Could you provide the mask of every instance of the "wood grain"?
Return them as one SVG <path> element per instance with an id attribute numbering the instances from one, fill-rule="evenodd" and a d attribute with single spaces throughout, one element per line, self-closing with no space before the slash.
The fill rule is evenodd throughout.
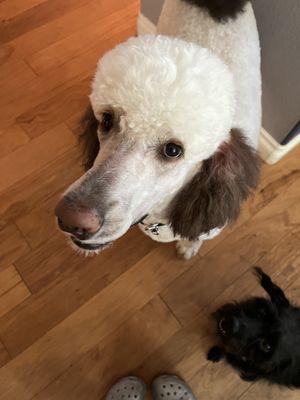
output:
<path id="1" fill-rule="evenodd" d="M 105 337 L 98 345 L 93 348 L 75 364 L 61 375 L 58 382 L 51 384 L 36 397 L 37 400 L 45 400 L 51 398 L 64 400 L 70 391 L 72 392 L 72 399 L 80 400 L 85 397 L 91 400 L 98 400 L 120 376 L 131 374 L 134 369 L 142 360 L 147 358 L 153 352 L 160 348 L 164 342 L 179 330 L 180 326 L 174 317 L 170 314 L 168 309 L 160 299 L 157 297 L 152 300 L 125 322 L 116 330 L 114 335 Z M 79 384 L 74 386 L 76 380 Z"/>
<path id="2" fill-rule="evenodd" d="M 62 154 L 69 149 L 74 146 L 76 142 L 74 136 L 65 125 L 62 124 L 48 131 L 43 135 L 31 141 L 15 151 L 0 159 L 0 170 L 10 170 L 9 174 L 1 174 L 0 179 L 0 183 L 1 191 L 3 191 L 30 174 L 36 170 L 44 166 L 56 156 Z"/>
<path id="3" fill-rule="evenodd" d="M 6 268 L 3 268 L 0 272 L 0 297 L 6 292 L 18 284 L 22 280 L 16 269 L 13 265 L 11 265 Z"/>
<path id="4" fill-rule="evenodd" d="M 162 296 L 182 323 L 187 323 L 210 302 L 219 294 L 221 281 L 223 291 L 226 287 L 228 282 L 233 280 L 245 271 L 250 265 L 254 264 L 288 233 L 291 227 L 290 223 L 297 212 L 300 193 L 300 180 L 296 180 L 287 190 L 276 198 L 244 224 L 230 234 L 215 248 L 208 253 L 203 259 L 199 259 L 197 263 L 180 279 L 176 281 L 163 292 Z M 210 271 L 208 275 L 206 269 Z M 200 282 L 196 286 L 195 282 Z"/>
<path id="5" fill-rule="evenodd" d="M 7 20 L 3 24 L 0 28 L 0 43 L 3 44 L 9 41 L 54 19 L 66 13 L 72 9 L 79 7 L 87 2 L 87 0 L 79 0 L 65 1 L 63 2 L 59 0 L 47 0 L 31 8 L 27 9 L 20 14 L 18 14 Z"/>
<path id="6" fill-rule="evenodd" d="M 64 238 L 58 235 L 36 251 L 30 254 L 28 258 L 24 257 L 16 263 L 18 270 L 34 294 L 18 308 L 0 320 L 0 336 L 12 355 L 16 355 L 32 344 L 36 340 L 98 293 L 102 291 L 116 279 L 127 271 L 139 260 L 148 254 L 153 248 L 154 244 L 148 239 L 142 237 L 135 232 L 130 232 L 128 236 L 123 238 L 111 249 L 97 257 L 90 258 L 85 262 L 67 246 Z M 21 328 L 24 333 L 22 336 L 18 335 Z"/>
<path id="7" fill-rule="evenodd" d="M 83 53 L 86 48 L 96 46 L 100 41 L 104 41 L 108 39 L 113 35 L 119 32 L 120 28 L 126 19 L 127 26 L 131 26 L 131 21 L 136 20 L 137 2 L 136 2 L 132 2 L 125 8 L 120 8 L 115 12 L 103 17 L 101 26 L 99 26 L 99 21 L 87 25 L 82 29 L 77 29 L 76 32 L 59 41 L 56 42 L 46 48 L 39 51 L 26 58 L 28 62 L 36 73 L 40 75 L 67 62 L 71 59 Z"/>
<path id="8" fill-rule="evenodd" d="M 15 124 L 3 130 L 0 130 L 0 159 L 10 153 L 14 151 L 18 148 L 26 144 L 29 140 L 29 138 L 21 127 L 16 124 Z"/>
<path id="9" fill-rule="evenodd" d="M 25 240 L 22 236 L 20 232 L 14 224 L 9 224 L 11 225 L 6 226 L 0 230 L 0 270 L 6 268 L 12 264 L 16 260 L 24 255 L 29 252 L 29 246 Z"/>
<path id="10" fill-rule="evenodd" d="M 41 203 L 31 211 L 20 217 L 15 220 L 15 222 L 20 231 L 26 239 L 27 242 L 33 250 L 37 248 L 46 242 L 52 237 L 57 236 L 57 225 L 56 220 L 54 216 L 54 211 L 55 207 L 61 196 L 61 190 L 55 194 Z M 22 259 L 22 264 L 26 263 L 26 261 Z"/>
<path id="11" fill-rule="evenodd" d="M 94 70 L 99 57 L 106 51 L 116 44 L 126 39 L 131 34 L 135 34 L 135 27 L 126 25 L 124 29 L 113 35 L 109 39 L 102 41 L 94 47 L 88 49 L 79 56 L 74 58 L 68 62 L 47 73 L 37 77 L 33 81 L 21 86 L 14 91 L 7 93 L 5 97 L 0 98 L 0 104 L 2 111 L 0 123 L 0 127 L 6 127 L 14 122 L 16 117 L 35 106 L 49 99 L 59 93 L 63 90 L 88 77 Z"/>
<path id="12" fill-rule="evenodd" d="M 24 60 L 20 60 L 16 59 L 11 61 L 6 62 L 0 65 L 0 93 L 2 98 L 3 96 L 6 102 L 8 96 L 8 92 L 12 90 L 15 91 L 17 87 L 19 87 L 32 80 L 37 76 L 34 72 Z"/>
<path id="13" fill-rule="evenodd" d="M 82 113 L 88 103 L 88 95 L 90 90 L 91 78 L 90 76 L 81 82 L 63 91 L 35 107 L 18 116 L 15 121 L 20 125 L 30 138 L 34 138 L 69 118 L 73 115 L 78 113 Z"/>
<path id="14" fill-rule="evenodd" d="M 80 157 L 80 149 L 75 146 L 60 156 L 55 155 L 53 160 L 46 165 L 41 167 L 22 179 L 18 184 L 11 187 L 0 194 L 0 225 L 4 226 L 14 220 L 22 216 L 26 216 L 34 207 L 40 207 L 41 204 L 58 191 L 62 191 L 83 172 Z M 26 189 L 30 186 L 30 191 Z"/>
<path id="15" fill-rule="evenodd" d="M 263 270 L 267 273 L 285 290 L 297 278 L 300 265 L 300 255 L 299 240 L 294 235 L 289 234 L 276 244 L 271 251 L 258 260 L 256 264 L 263 268 Z M 247 270 L 236 280 L 208 305 L 205 312 L 210 313 L 214 311 L 223 304 L 232 300 L 244 297 L 246 293 L 251 293 L 251 295 L 260 295 L 264 294 L 252 273 L 252 268 Z"/>
<path id="16" fill-rule="evenodd" d="M 26 298 L 30 296 L 30 293 L 23 281 L 21 281 L 0 296 L 0 318 L 7 313 L 12 310 L 18 305 L 22 303 Z"/>
<path id="17" fill-rule="evenodd" d="M 6 44 L 0 47 L 0 61 L 4 62 L 10 60 L 25 58 L 44 49 L 74 33 L 79 30 L 84 28 L 96 21 L 102 22 L 102 18 L 123 8 L 132 3 L 132 0 L 111 0 L 108 2 L 101 0 L 87 0 L 83 6 L 70 10 L 69 12 L 32 30 L 12 40 Z"/>
<path id="18" fill-rule="evenodd" d="M 2 0 L 0 3 L 0 14 L 4 21 L 6 21 L 27 10 L 41 3 L 47 1 L 45 0 L 29 0 L 31 1 L 25 0 Z"/>
<path id="19" fill-rule="evenodd" d="M 55 379 L 72 363 L 82 356 L 100 341 L 105 336 L 113 333 L 120 324 L 130 317 L 154 297 L 173 280 L 184 272 L 189 263 L 183 263 L 170 257 L 168 246 L 159 246 L 108 286 L 37 341 L 28 349 L 0 370 L 0 384 L 1 388 L 0 399 L 14 400 L 19 398 L 20 389 L 22 393 L 22 398 L 26 400 L 30 399 Z M 159 259 L 159 263 L 153 263 L 153 259 Z M 31 379 L 34 372 L 35 380 Z"/>
<path id="20" fill-rule="evenodd" d="M 11 360 L 9 359 L 11 359 L 9 354 L 1 342 L 0 343 L 0 368 L 8 362 Z"/>

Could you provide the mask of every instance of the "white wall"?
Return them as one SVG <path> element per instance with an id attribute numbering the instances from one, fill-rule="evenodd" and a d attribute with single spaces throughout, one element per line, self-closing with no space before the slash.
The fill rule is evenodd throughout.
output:
<path id="1" fill-rule="evenodd" d="M 261 39 L 262 53 L 263 97 L 263 127 L 279 142 L 283 139 L 300 118 L 300 0 L 253 0 L 252 2 L 256 16 Z M 156 23 L 164 0 L 141 0 L 141 5 L 142 13 L 153 22 Z"/>
<path id="2" fill-rule="evenodd" d="M 263 96 L 263 126 L 272 136 L 280 142 L 300 118 L 300 0 L 252 0 L 257 20 L 260 36 L 262 51 Z"/>

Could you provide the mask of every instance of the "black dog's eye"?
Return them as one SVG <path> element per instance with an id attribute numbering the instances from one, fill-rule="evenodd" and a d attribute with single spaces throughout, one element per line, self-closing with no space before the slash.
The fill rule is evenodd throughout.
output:
<path id="1" fill-rule="evenodd" d="M 112 129 L 114 121 L 113 114 L 109 112 L 104 112 L 102 115 L 101 121 L 100 124 L 101 131 L 104 133 L 107 133 Z"/>
<path id="2" fill-rule="evenodd" d="M 183 150 L 181 146 L 175 143 L 169 142 L 170 143 L 166 143 L 163 148 L 163 155 L 168 158 L 177 158 L 181 156 L 183 152 Z"/>
<path id="3" fill-rule="evenodd" d="M 272 347 L 270 343 L 265 339 L 261 339 L 260 343 L 260 347 L 263 352 L 268 353 L 272 350 Z"/>

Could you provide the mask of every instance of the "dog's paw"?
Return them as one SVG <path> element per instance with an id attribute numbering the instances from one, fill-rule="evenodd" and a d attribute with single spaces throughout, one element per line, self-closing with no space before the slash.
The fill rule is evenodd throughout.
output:
<path id="1" fill-rule="evenodd" d="M 264 272 L 260 267 L 256 266 L 254 266 L 253 269 L 253 273 L 257 278 L 259 282 L 262 282 L 264 280 L 270 280 L 270 279 Z"/>
<path id="2" fill-rule="evenodd" d="M 223 357 L 223 353 L 222 349 L 218 346 L 213 346 L 209 351 L 207 355 L 207 360 L 215 363 L 220 361 Z"/>
<path id="3" fill-rule="evenodd" d="M 190 259 L 197 254 L 202 244 L 202 240 L 197 241 L 179 240 L 181 241 L 177 241 L 176 245 L 177 255 L 180 258 L 184 258 L 182 259 L 188 260 Z"/>

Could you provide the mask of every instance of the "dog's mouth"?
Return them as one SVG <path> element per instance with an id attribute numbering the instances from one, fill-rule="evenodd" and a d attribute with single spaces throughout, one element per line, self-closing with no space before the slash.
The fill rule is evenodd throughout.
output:
<path id="1" fill-rule="evenodd" d="M 72 236 L 71 235 L 71 239 L 74 244 L 78 247 L 84 250 L 93 251 L 99 251 L 111 244 L 111 242 L 101 243 L 103 244 L 93 243 L 87 243 L 83 242 L 76 238 Z"/>
<path id="2" fill-rule="evenodd" d="M 74 245 L 78 248 L 89 252 L 93 252 L 97 253 L 103 250 L 108 247 L 112 244 L 112 241 L 107 242 L 103 243 L 89 243 L 82 241 L 77 238 L 73 236 L 69 236 Z M 130 228 L 142 222 L 147 216 L 148 215 L 144 215 L 143 217 L 133 223 L 130 227 Z"/>

